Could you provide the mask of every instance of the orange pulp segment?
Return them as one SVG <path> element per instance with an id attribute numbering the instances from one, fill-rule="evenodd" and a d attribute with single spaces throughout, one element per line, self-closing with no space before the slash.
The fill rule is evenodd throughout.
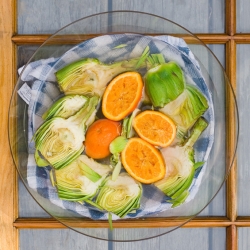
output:
<path id="1" fill-rule="evenodd" d="M 113 79 L 107 87 L 104 93 L 102 103 L 102 111 L 105 117 L 111 120 L 116 121 L 120 121 L 132 112 L 138 105 L 141 99 L 143 86 L 143 82 L 142 78 L 140 74 L 136 72 L 126 72 L 119 75 Z"/>
<path id="2" fill-rule="evenodd" d="M 176 126 L 174 122 L 166 115 L 158 111 L 147 110 L 142 112 L 135 117 L 133 121 L 133 126 L 138 135 L 143 139 L 155 146 L 166 147 L 170 145 L 172 143 L 175 138 L 176 134 Z"/>
<path id="3" fill-rule="evenodd" d="M 166 168 L 164 160 L 161 154 L 158 149 L 153 146 L 140 138 L 130 138 L 124 150 L 122 151 L 121 156 L 122 163 L 127 172 L 135 179 L 140 182 L 147 184 L 153 183 L 163 178 L 166 172 Z"/>

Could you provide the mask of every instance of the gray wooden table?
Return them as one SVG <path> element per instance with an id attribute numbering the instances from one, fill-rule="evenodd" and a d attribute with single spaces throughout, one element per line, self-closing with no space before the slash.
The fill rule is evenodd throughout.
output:
<path id="1" fill-rule="evenodd" d="M 237 178 L 237 198 L 235 202 L 237 207 L 237 217 L 246 218 L 246 227 L 241 226 L 231 232 L 237 232 L 238 243 L 229 244 L 226 239 L 230 237 L 228 230 L 232 224 L 218 225 L 207 227 L 182 228 L 164 236 L 149 240 L 130 243 L 119 243 L 96 240 L 82 235 L 69 229 L 19 229 L 19 250 L 79 249 L 114 250 L 156 249 L 187 250 L 195 249 L 212 250 L 233 249 L 245 250 L 250 249 L 250 192 L 250 175 L 249 132 L 250 80 L 249 70 L 250 66 L 250 40 L 243 43 L 236 43 L 236 81 L 237 97 L 239 108 L 240 126 L 239 143 L 237 155 L 237 168 L 233 176 Z M 230 24 L 226 23 L 226 11 L 229 7 L 223 0 L 181 0 L 169 1 L 159 0 L 151 1 L 147 0 L 119 1 L 106 0 L 102 1 L 92 0 L 62 0 L 58 1 L 50 0 L 17 0 L 17 27 L 18 35 L 52 34 L 62 27 L 78 19 L 91 14 L 114 10 L 136 10 L 155 14 L 169 19 L 180 24 L 194 33 L 203 35 L 204 40 L 208 40 L 205 34 L 228 34 Z M 36 204 L 21 182 L 19 181 L 19 218 L 31 217 L 48 218 L 48 214 Z M 198 217 L 206 217 L 230 217 L 230 213 L 227 209 L 226 202 L 226 186 L 225 184 L 216 197 L 211 203 Z M 250 0 L 237 0 L 236 5 L 236 33 L 250 33 L 250 24 L 249 20 Z M 231 58 L 226 57 L 227 41 L 207 44 L 225 68 Z M 36 45 L 19 45 L 17 59 L 19 67 L 25 62 L 37 47 Z M 124 229 L 123 234 L 130 234 L 129 230 Z"/>

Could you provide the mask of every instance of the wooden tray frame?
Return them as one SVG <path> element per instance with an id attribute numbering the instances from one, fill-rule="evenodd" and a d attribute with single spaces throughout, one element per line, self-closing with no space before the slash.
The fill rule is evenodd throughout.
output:
<path id="1" fill-rule="evenodd" d="M 18 229 L 45 229 L 66 228 L 54 219 L 36 218 L 18 218 L 18 200 L 17 173 L 15 169 L 9 148 L 8 137 L 8 109 L 10 98 L 16 82 L 16 54 L 18 45 L 35 45 L 40 44 L 46 40 L 49 35 L 20 35 L 16 34 L 16 1 L 6 0 L 0 2 L 0 15 L 5 22 L 0 22 L 1 35 L 0 38 L 0 48 L 1 62 L 0 67 L 1 71 L 0 78 L 0 103 L 1 109 L 0 113 L 1 117 L 0 129 L 1 133 L 0 148 L 1 155 L 0 176 L 0 250 L 17 250 L 19 245 L 18 238 Z M 237 216 L 237 160 L 235 160 L 227 181 L 227 188 L 226 192 L 227 208 L 225 217 L 198 217 L 185 224 L 184 227 L 198 228 L 199 227 L 222 227 L 226 228 L 226 250 L 237 250 L 238 246 L 237 227 L 250 227 L 250 215 L 245 217 Z M 236 0 L 225 0 L 226 12 L 225 34 L 196 34 L 204 43 L 219 44 L 224 44 L 226 48 L 226 71 L 234 90 L 236 91 L 236 44 L 250 44 L 250 34 L 236 34 Z M 159 218 L 156 220 L 149 219 L 139 222 L 138 227 L 163 227 L 172 225 L 177 222 Z M 228 123 L 227 126 L 229 133 L 228 132 L 227 151 L 228 155 L 231 155 L 236 138 L 234 133 L 235 127 L 235 123 Z M 230 120 L 234 120 L 234 115 L 233 107 L 230 106 L 230 100 L 231 96 L 228 96 L 227 103 L 228 103 L 227 110 Z M 115 222 L 115 227 L 130 227 L 132 222 Z M 89 220 L 85 220 L 85 227 L 95 227 L 95 222 Z M 107 223 L 103 223 L 103 227 L 108 227 Z"/>

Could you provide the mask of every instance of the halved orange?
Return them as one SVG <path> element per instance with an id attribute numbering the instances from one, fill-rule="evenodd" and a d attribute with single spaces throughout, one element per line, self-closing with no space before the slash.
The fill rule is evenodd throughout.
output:
<path id="1" fill-rule="evenodd" d="M 116 121 L 120 121 L 132 112 L 138 105 L 140 101 L 142 96 L 143 82 L 142 78 L 140 74 L 136 72 L 126 72 L 119 75 L 112 80 L 107 87 L 104 93 L 102 103 L 102 111 L 105 117 L 111 120 Z"/>
<path id="2" fill-rule="evenodd" d="M 170 145 L 173 141 L 175 139 L 176 133 L 176 126 L 174 122 L 166 115 L 158 111 L 147 110 L 142 112 L 134 118 L 133 122 L 133 126 L 138 135 L 143 139 L 155 146 L 166 147 Z"/>
<path id="3" fill-rule="evenodd" d="M 126 170 L 133 178 L 142 183 L 148 184 L 153 183 L 163 178 L 166 172 L 166 168 L 164 160 L 159 150 L 157 149 L 149 143 L 140 138 L 130 138 L 121 154 L 121 158 L 123 166 Z"/>

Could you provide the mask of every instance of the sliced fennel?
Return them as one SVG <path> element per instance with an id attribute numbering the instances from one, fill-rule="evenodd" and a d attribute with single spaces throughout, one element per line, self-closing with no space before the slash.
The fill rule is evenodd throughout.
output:
<path id="1" fill-rule="evenodd" d="M 97 192 L 99 187 L 102 183 L 111 170 L 110 166 L 98 163 L 84 155 L 81 155 L 75 160 L 70 164 L 63 168 L 55 171 L 53 177 L 53 174 L 50 175 L 52 184 L 53 182 L 57 188 L 59 198 L 64 200 L 75 201 L 84 201 L 92 198 Z"/>
<path id="2" fill-rule="evenodd" d="M 206 128 L 208 125 L 207 121 L 204 118 L 200 117 L 194 125 L 191 132 L 190 136 L 184 144 L 183 146 L 174 146 L 168 147 L 161 149 L 161 152 L 165 161 L 167 167 L 167 171 L 165 177 L 161 180 L 155 183 L 156 188 L 157 187 L 172 199 L 170 201 L 173 207 L 177 206 L 181 204 L 185 201 L 189 194 L 188 190 L 191 185 L 197 168 L 198 168 L 205 163 L 201 162 L 195 162 L 194 154 L 194 150 L 193 146 L 201 134 Z"/>
<path id="3" fill-rule="evenodd" d="M 85 139 L 85 132 L 87 128 L 88 121 L 96 111 L 96 106 L 100 99 L 96 96 L 92 96 L 94 97 L 89 98 L 82 108 L 74 115 L 66 119 L 59 117 L 55 117 L 48 120 L 43 123 L 38 129 L 33 137 L 35 142 L 36 149 L 50 164 L 50 165 L 56 169 L 62 168 L 66 166 L 76 159 L 84 150 L 83 142 Z"/>
<path id="4" fill-rule="evenodd" d="M 143 67 L 145 61 L 149 52 L 145 52 L 140 58 L 136 58 L 113 63 L 111 64 L 105 64 L 94 58 L 86 58 L 75 62 L 68 65 L 56 72 L 56 76 L 60 89 L 66 94 L 86 94 L 102 96 L 107 85 L 114 77 L 121 73 L 128 71 L 136 70 L 138 68 Z"/>
<path id="5" fill-rule="evenodd" d="M 73 115 L 82 108 L 85 103 L 86 103 L 88 99 L 86 96 L 80 95 L 68 95 L 59 99 L 43 114 L 42 118 L 45 120 L 50 119 L 53 117 L 58 117 L 65 118 L 65 119 Z"/>
<path id="6" fill-rule="evenodd" d="M 202 116 L 208 108 L 208 101 L 204 96 L 198 89 L 198 88 L 193 85 L 187 84 L 186 88 L 182 94 L 173 101 L 163 107 L 160 111 L 164 113 L 173 119 L 173 120 L 177 125 L 177 135 L 181 140 L 185 136 L 189 129 L 190 129 L 200 116 Z"/>
<path id="7" fill-rule="evenodd" d="M 115 181 L 112 181 L 111 176 L 107 177 L 102 186 L 98 195 L 96 199 L 96 203 L 105 210 L 115 214 L 121 218 L 132 211 L 138 209 L 140 206 L 140 200 L 142 193 L 142 186 L 126 173 L 121 173 Z"/>

